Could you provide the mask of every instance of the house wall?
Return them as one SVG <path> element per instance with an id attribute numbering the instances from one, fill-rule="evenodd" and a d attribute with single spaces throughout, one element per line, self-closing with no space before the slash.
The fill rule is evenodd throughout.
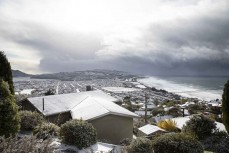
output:
<path id="1" fill-rule="evenodd" d="M 119 142 L 125 138 L 127 138 L 132 139 L 133 135 L 133 118 L 120 116 L 114 115 L 108 115 L 94 120 L 88 121 L 90 123 L 96 128 L 99 141 L 115 144 L 119 144 Z"/>
<path id="2" fill-rule="evenodd" d="M 52 122 L 50 123 L 54 123 L 58 125 L 64 124 L 65 122 L 70 120 L 71 118 L 72 120 L 70 112 L 65 112 L 63 113 L 58 114 L 47 116 L 45 117 L 47 121 Z"/>
<path id="3" fill-rule="evenodd" d="M 56 114 L 48 116 L 45 116 L 46 120 L 52 123 L 54 123 L 60 125 L 71 119 L 71 115 L 70 112 L 63 112 L 65 113 Z M 23 110 L 36 111 L 42 114 L 38 109 L 34 106 L 26 99 L 22 101 L 21 100 L 20 105 L 22 109 Z"/>
<path id="4" fill-rule="evenodd" d="M 22 100 L 19 105 L 23 111 L 24 110 L 35 111 L 39 112 L 36 108 L 36 107 L 31 104 L 27 99 L 23 100 Z"/>

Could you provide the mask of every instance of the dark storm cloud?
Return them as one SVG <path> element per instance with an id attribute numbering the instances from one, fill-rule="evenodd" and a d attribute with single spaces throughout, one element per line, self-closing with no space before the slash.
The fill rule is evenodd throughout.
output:
<path id="1" fill-rule="evenodd" d="M 178 9 L 181 7 L 192 9 L 186 12 L 188 15 L 175 16 L 168 19 L 155 21 L 150 16 L 151 11 L 145 14 L 147 19 L 141 27 L 136 26 L 137 22 L 132 22 L 132 19 L 138 20 L 139 18 L 133 18 L 127 19 L 127 23 L 123 22 L 118 23 L 114 22 L 114 26 L 96 33 L 81 32 L 77 32 L 73 27 L 66 29 L 68 26 L 59 27 L 55 24 L 59 22 L 48 23 L 48 19 L 40 23 L 35 20 L 31 20 L 26 13 L 16 20 L 8 20 L 7 16 L 1 15 L 0 19 L 0 39 L 3 43 L 13 45 L 19 45 L 21 50 L 30 48 L 32 52 L 38 52 L 39 57 L 33 59 L 40 58 L 39 65 L 40 71 L 48 72 L 71 71 L 89 69 L 114 69 L 135 72 L 142 74 L 169 75 L 229 75 L 229 1 L 225 0 L 217 2 L 206 0 L 192 0 L 188 1 L 176 0 L 171 1 L 165 0 L 158 0 L 156 4 L 166 5 L 168 9 Z M 8 53 L 10 56 L 16 58 L 16 51 Z M 20 3 L 19 9 L 28 3 Z M 75 21 L 76 27 L 78 22 L 75 18 L 69 18 Z M 2 12 L 10 12 L 13 10 L 7 9 Z M 126 14 L 127 17 L 131 17 L 133 14 Z M 14 6 L 14 2 L 7 7 Z M 168 10 L 168 17 L 170 14 L 170 10 Z M 193 9 L 197 10 L 193 14 Z M 65 15 L 62 19 L 69 16 Z M 1 5 L 0 7 L 0 14 L 1 14 Z M 164 12 L 162 10 L 162 17 Z"/>
<path id="2" fill-rule="evenodd" d="M 139 41 L 142 46 L 151 46 L 144 49 L 149 51 L 147 51 L 140 56 L 132 54 L 126 54 L 122 55 L 123 61 L 129 61 L 124 63 L 128 70 L 135 71 L 142 73 L 161 75 L 229 75 L 229 9 L 216 12 L 209 12 L 208 16 L 198 16 L 187 19 L 178 19 L 168 23 L 164 22 L 164 23 L 153 24 L 143 33 L 145 33 Z M 132 49 L 137 52 L 138 46 L 136 49 Z"/>

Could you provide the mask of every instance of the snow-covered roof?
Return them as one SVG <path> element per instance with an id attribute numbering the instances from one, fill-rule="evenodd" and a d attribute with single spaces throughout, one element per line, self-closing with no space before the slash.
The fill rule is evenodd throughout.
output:
<path id="1" fill-rule="evenodd" d="M 165 115 L 163 116 L 156 116 L 152 118 L 154 119 L 156 123 L 162 120 L 168 119 L 173 117 L 170 115 Z"/>
<path id="2" fill-rule="evenodd" d="M 177 125 L 177 128 L 182 129 L 182 127 L 187 123 L 185 122 L 189 121 L 191 116 L 185 116 L 187 117 L 183 117 L 171 118 L 171 120 L 175 121 Z M 221 131 L 226 131 L 224 124 L 218 122 L 214 122 L 216 123 L 216 127 Z"/>
<path id="3" fill-rule="evenodd" d="M 79 150 L 78 153 L 87 153 L 93 151 L 95 153 L 110 153 L 108 152 L 117 153 L 122 153 L 122 151 L 121 146 L 110 144 L 98 142 L 97 143 L 85 149 Z"/>
<path id="4" fill-rule="evenodd" d="M 122 107 L 114 103 L 117 99 L 113 98 L 113 97 L 108 95 L 101 91 L 97 90 L 95 91 L 91 91 L 76 93 L 64 94 L 39 97 L 28 98 L 29 101 L 41 112 L 46 116 L 57 114 L 65 112 L 70 112 L 72 116 L 73 119 L 79 119 L 81 118 L 85 120 L 88 120 L 100 117 L 109 114 L 131 117 L 137 117 L 139 116 Z M 42 100 L 44 97 L 44 110 L 43 112 Z"/>
<path id="5" fill-rule="evenodd" d="M 157 126 L 149 124 L 148 124 L 144 126 L 137 129 L 139 130 L 146 134 L 147 135 L 149 135 L 155 132 L 160 131 L 165 131 L 165 130 Z"/>
<path id="6" fill-rule="evenodd" d="M 145 111 L 135 111 L 135 113 L 141 116 L 144 116 L 145 115 Z M 151 111 L 147 111 L 147 115 L 150 116 L 151 115 Z"/>

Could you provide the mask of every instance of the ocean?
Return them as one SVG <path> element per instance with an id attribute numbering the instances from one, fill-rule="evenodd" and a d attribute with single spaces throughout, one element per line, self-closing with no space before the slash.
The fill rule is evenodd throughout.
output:
<path id="1" fill-rule="evenodd" d="M 224 85 L 229 78 L 229 77 L 183 77 L 155 76 L 148 76 L 148 77 L 141 79 L 137 80 L 140 82 L 145 85 L 150 87 L 154 87 L 158 89 L 163 89 L 180 95 L 186 97 L 198 98 L 207 101 L 217 99 L 222 99 L 222 96 Z"/>

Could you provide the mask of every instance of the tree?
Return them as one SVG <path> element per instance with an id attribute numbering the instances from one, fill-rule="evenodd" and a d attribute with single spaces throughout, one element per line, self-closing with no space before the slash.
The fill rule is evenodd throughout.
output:
<path id="1" fill-rule="evenodd" d="M 177 117 L 182 116 L 182 111 L 181 113 L 180 107 L 174 107 L 170 109 L 165 113 L 168 115 L 172 115 L 173 117 Z"/>
<path id="2" fill-rule="evenodd" d="M 5 136 L 5 137 L 9 137 L 12 133 L 12 135 L 16 134 L 16 132 L 18 132 L 20 126 L 19 125 L 19 120 L 18 109 L 16 103 L 16 101 L 14 97 L 11 93 L 9 89 L 9 84 L 2 80 L 0 80 L 0 136 L 6 135 Z"/>
<path id="3" fill-rule="evenodd" d="M 54 89 L 49 89 L 46 93 L 45 91 L 45 96 L 51 95 L 55 95 L 55 93 Z"/>
<path id="4" fill-rule="evenodd" d="M 123 98 L 123 103 L 125 108 L 131 111 L 133 111 L 130 97 L 128 96 L 127 96 Z"/>
<path id="5" fill-rule="evenodd" d="M 0 79 L 2 79 L 9 84 L 9 87 L 11 94 L 15 95 L 14 94 L 14 88 L 13 84 L 12 75 L 11 66 L 3 51 L 0 51 Z"/>
<path id="6" fill-rule="evenodd" d="M 206 117 L 203 115 L 195 115 L 191 117 L 189 121 L 186 122 L 186 126 L 185 124 L 182 129 L 184 132 L 193 134 L 197 136 L 199 140 L 202 140 L 212 134 L 216 129 L 217 128 L 216 125 L 215 121 Z"/>
<path id="7" fill-rule="evenodd" d="M 154 109 L 153 107 L 152 114 L 154 116 L 155 116 L 159 114 L 162 115 L 164 115 L 165 112 L 163 107 L 155 107 Z"/>
<path id="8" fill-rule="evenodd" d="M 228 133 L 229 133 L 229 80 L 228 80 L 224 87 L 224 89 L 222 97 L 222 108 L 223 118 L 223 122 Z"/>

